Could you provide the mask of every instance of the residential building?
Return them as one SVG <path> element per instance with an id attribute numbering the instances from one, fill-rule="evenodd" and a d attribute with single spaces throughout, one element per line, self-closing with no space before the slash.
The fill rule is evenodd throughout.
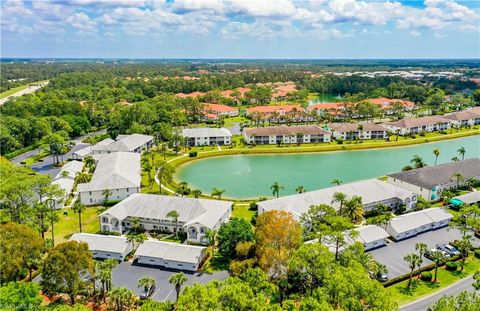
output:
<path id="1" fill-rule="evenodd" d="M 151 240 L 146 240 L 138 248 L 136 252 L 137 260 L 138 263 L 148 265 L 157 266 L 168 269 L 183 270 L 193 272 L 198 270 L 206 255 L 207 248 L 205 247 L 166 242 Z"/>
<path id="2" fill-rule="evenodd" d="M 224 128 L 187 128 L 182 130 L 182 136 L 186 138 L 187 146 L 194 146 L 217 145 L 230 145 L 231 143 L 232 133 L 228 129 Z"/>
<path id="3" fill-rule="evenodd" d="M 236 108 L 225 105 L 209 103 L 204 103 L 206 104 L 203 104 L 206 117 L 209 119 L 216 119 L 222 116 L 229 117 L 233 117 L 238 116 L 239 112 L 238 108 Z"/>
<path id="4" fill-rule="evenodd" d="M 332 103 L 322 103 L 311 105 L 307 107 L 307 111 L 316 111 L 318 115 L 322 115 L 326 113 L 329 113 L 335 115 L 340 113 L 345 110 L 345 106 L 349 104 L 342 102 L 334 102 Z"/>
<path id="5" fill-rule="evenodd" d="M 394 240 L 400 240 L 412 237 L 424 232 L 447 226 L 453 217 L 449 212 L 442 208 L 428 208 L 420 211 L 409 213 L 393 218 L 387 225 L 386 230 Z"/>
<path id="6" fill-rule="evenodd" d="M 390 122 L 382 123 L 385 127 L 401 135 L 412 134 L 418 134 L 421 132 L 431 132 L 435 131 L 446 130 L 451 127 L 452 120 L 446 118 L 442 116 L 424 116 L 426 117 L 414 118 L 405 118 L 394 122 Z"/>
<path id="7" fill-rule="evenodd" d="M 249 116 L 259 115 L 265 118 L 277 117 L 277 118 L 290 116 L 296 120 L 300 120 L 303 118 L 295 115 L 298 113 L 304 111 L 304 108 L 299 105 L 269 105 L 267 106 L 258 106 L 246 109 L 246 115 Z"/>
<path id="8" fill-rule="evenodd" d="M 111 194 L 108 200 L 116 201 L 125 199 L 131 195 L 140 191 L 141 181 L 140 154 L 132 152 L 114 152 L 114 153 L 102 155 L 96 166 L 96 169 L 90 182 L 86 183 L 78 184 L 77 189 L 81 202 L 86 205 L 92 205 L 101 204 L 105 201 L 104 190 L 111 190 Z"/>
<path id="9" fill-rule="evenodd" d="M 92 257 L 95 259 L 115 259 L 119 261 L 123 261 L 128 254 L 133 250 L 132 246 L 132 242 L 128 241 L 126 237 L 110 235 L 105 235 L 85 233 L 74 233 L 69 240 L 71 241 L 84 242 L 88 244 L 89 249 L 92 253 Z"/>
<path id="10" fill-rule="evenodd" d="M 332 135 L 337 139 L 347 140 L 368 139 L 384 139 L 388 137 L 387 133 L 388 129 L 382 125 L 373 123 L 364 123 L 360 124 L 348 123 L 332 123 L 328 125 L 332 132 Z"/>
<path id="11" fill-rule="evenodd" d="M 358 233 L 357 241 L 363 243 L 365 251 L 366 251 L 381 247 L 386 245 L 386 238 L 390 236 L 384 229 L 378 226 L 374 225 L 367 225 L 354 228 Z"/>
<path id="12" fill-rule="evenodd" d="M 459 187 L 463 185 L 471 178 L 480 178 L 480 158 L 469 159 L 415 169 L 387 175 L 387 182 L 389 183 L 416 193 L 422 196 L 427 200 L 435 200 L 439 199 L 443 190 L 447 190 L 457 186 L 457 179 L 454 175 L 458 173 L 462 175 L 463 179 L 458 180 Z"/>
<path id="13" fill-rule="evenodd" d="M 204 92 L 200 92 L 196 91 L 188 94 L 183 93 L 179 93 L 175 94 L 175 97 L 180 98 L 195 98 L 204 96 L 208 93 Z"/>
<path id="14" fill-rule="evenodd" d="M 91 155 L 91 146 L 89 145 L 81 149 L 77 150 L 72 153 L 71 158 L 73 160 L 83 160 L 86 156 Z"/>
<path id="15" fill-rule="evenodd" d="M 92 155 L 107 154 L 117 152 L 131 152 L 140 153 L 145 150 L 149 149 L 153 145 L 154 137 L 149 135 L 135 134 L 130 135 L 120 135 L 114 140 L 108 138 L 102 141 L 91 147 L 91 151 Z"/>
<path id="16" fill-rule="evenodd" d="M 444 118 L 451 120 L 452 124 L 456 125 L 457 126 L 471 126 L 480 124 L 480 112 L 478 113 L 475 112 L 471 110 L 463 110 L 465 111 L 461 111 L 453 113 L 443 115 Z"/>
<path id="17" fill-rule="evenodd" d="M 146 194 L 137 193 L 132 195 L 104 212 L 99 216 L 101 229 L 103 231 L 123 233 L 131 228 L 131 222 L 132 218 L 138 218 L 142 228 L 149 231 L 154 230 L 169 232 L 175 232 L 178 226 L 178 231 L 187 233 L 187 241 L 195 243 L 206 243 L 205 233 L 209 230 L 218 230 L 221 225 L 230 219 L 232 202 L 181 197 Z M 179 214 L 178 223 L 168 216 L 170 211 L 175 211 Z"/>
<path id="18" fill-rule="evenodd" d="M 307 143 L 330 142 L 331 138 L 331 133 L 316 125 L 307 125 L 289 126 L 283 125 L 281 126 L 258 127 L 254 128 L 243 128 L 243 135 L 247 144 L 288 144 Z"/>
<path id="19" fill-rule="evenodd" d="M 383 204 L 392 209 L 396 209 L 404 205 L 407 210 L 414 208 L 417 201 L 417 194 L 399 187 L 374 179 L 360 181 L 327 188 L 279 198 L 258 202 L 258 213 L 261 214 L 270 210 L 281 210 L 291 213 L 298 221 L 301 217 L 301 215 L 307 212 L 311 206 L 315 205 L 324 204 L 330 205 L 337 209 L 340 207 L 340 202 L 334 201 L 334 194 L 337 192 L 345 193 L 348 199 L 354 196 L 361 196 L 363 207 L 366 212 L 370 211 L 379 204 Z"/>
<path id="20" fill-rule="evenodd" d="M 412 111 L 415 106 L 415 104 L 411 101 L 399 99 L 390 99 L 382 97 L 383 98 L 376 98 L 366 99 L 366 102 L 367 101 L 374 104 L 378 106 L 384 110 L 387 111 L 387 114 L 390 114 L 395 103 L 399 103 L 403 108 L 406 111 Z"/>

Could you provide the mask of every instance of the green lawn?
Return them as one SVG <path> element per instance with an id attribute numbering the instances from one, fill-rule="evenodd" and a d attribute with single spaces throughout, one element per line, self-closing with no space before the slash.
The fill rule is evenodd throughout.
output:
<path id="1" fill-rule="evenodd" d="M 55 244 L 67 241 L 73 233 L 79 232 L 78 219 L 78 214 L 73 212 L 73 210 L 69 209 L 64 209 L 57 211 L 60 221 L 54 225 L 55 231 Z M 97 233 L 100 229 L 98 215 L 106 209 L 102 206 L 103 207 L 97 206 L 93 207 L 88 207 L 82 214 L 82 232 L 91 233 Z M 50 231 L 46 233 L 46 237 L 50 238 L 51 234 Z M 64 212 L 67 212 L 67 215 L 64 215 Z"/>
<path id="2" fill-rule="evenodd" d="M 438 269 L 438 283 L 427 282 L 419 280 L 412 281 L 412 285 L 411 290 L 407 289 L 408 280 L 396 284 L 386 289 L 394 301 L 401 305 L 405 304 L 418 299 L 456 282 L 472 274 L 480 269 L 480 260 L 475 258 L 472 253 L 467 261 L 463 272 L 457 271 L 447 271 L 444 266 Z M 435 273 L 432 269 L 432 275 Z"/>
<path id="3" fill-rule="evenodd" d="M 243 219 L 249 222 L 250 222 L 255 213 L 255 211 L 248 209 L 250 208 L 249 205 L 236 205 L 238 204 L 234 205 L 232 213 L 232 218 L 236 218 Z"/>
<path id="4" fill-rule="evenodd" d="M 37 163 L 37 162 L 50 154 L 48 151 L 44 151 L 39 154 L 32 157 L 28 158 L 25 160 L 25 164 L 29 165 Z"/>
<path id="5" fill-rule="evenodd" d="M 0 94 L 0 99 L 2 99 L 10 96 L 15 93 L 25 89 L 29 87 L 31 85 L 40 84 L 38 83 L 46 82 L 46 80 L 44 81 L 39 81 L 31 83 L 30 84 L 16 87 L 1 93 Z"/>

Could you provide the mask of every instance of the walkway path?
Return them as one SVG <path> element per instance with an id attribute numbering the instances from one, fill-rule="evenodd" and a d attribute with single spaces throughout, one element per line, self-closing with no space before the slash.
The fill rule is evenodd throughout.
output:
<path id="1" fill-rule="evenodd" d="M 427 310 L 429 306 L 433 305 L 440 299 L 444 296 L 453 296 L 458 294 L 463 291 L 473 291 L 474 289 L 472 285 L 474 280 L 473 279 L 473 274 L 459 281 L 432 294 L 402 306 L 398 309 L 401 311 L 410 311 Z"/>
<path id="2" fill-rule="evenodd" d="M 0 99 L 0 105 L 2 105 L 7 102 L 7 101 L 13 97 L 18 97 L 27 94 L 32 93 L 36 91 L 49 83 L 49 81 L 47 81 L 35 85 L 31 85 L 26 88 L 19 91 L 13 94 L 2 99 Z"/>

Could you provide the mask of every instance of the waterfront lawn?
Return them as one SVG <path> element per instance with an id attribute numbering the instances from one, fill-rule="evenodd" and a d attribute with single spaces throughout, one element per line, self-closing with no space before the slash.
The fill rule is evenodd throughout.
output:
<path id="1" fill-rule="evenodd" d="M 78 214 L 70 209 L 61 209 L 56 212 L 60 220 L 59 222 L 54 225 L 55 231 L 55 242 L 56 244 L 67 241 L 73 233 L 79 233 L 78 218 Z M 94 206 L 92 207 L 87 207 L 85 211 L 82 214 L 82 232 L 89 233 L 95 233 L 99 232 L 100 228 L 99 224 L 98 215 L 106 209 L 102 206 Z M 46 239 L 51 237 L 51 231 L 49 230 L 45 235 Z M 67 215 L 64 215 L 64 212 L 67 212 Z"/>
<path id="2" fill-rule="evenodd" d="M 386 289 L 387 291 L 394 301 L 401 305 L 411 302 L 448 286 L 472 274 L 476 271 L 480 269 L 480 260 L 474 257 L 472 253 L 467 259 L 465 267 L 463 272 L 459 271 L 449 271 L 445 269 L 445 266 L 438 268 L 438 283 L 429 282 L 418 280 L 414 277 L 411 288 L 407 290 L 408 279 L 406 280 L 391 286 Z M 431 271 L 433 277 L 434 270 Z M 460 261 L 456 262 L 460 264 Z"/>
<path id="3" fill-rule="evenodd" d="M 251 222 L 252 219 L 256 212 L 253 210 L 248 209 L 250 208 L 249 203 L 242 203 L 242 205 L 236 204 L 233 206 L 232 217 L 232 218 L 236 218 L 243 219 L 249 222 Z"/>

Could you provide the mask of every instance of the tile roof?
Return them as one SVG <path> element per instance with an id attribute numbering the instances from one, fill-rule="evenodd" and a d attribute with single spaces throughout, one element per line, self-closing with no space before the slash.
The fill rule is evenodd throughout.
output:
<path id="1" fill-rule="evenodd" d="M 382 97 L 383 98 L 380 98 L 366 99 L 366 101 L 370 102 L 376 105 L 380 106 L 384 108 L 388 108 L 392 107 L 393 103 L 397 102 L 401 103 L 404 107 L 406 107 L 410 108 L 415 106 L 415 104 L 411 101 L 399 99 L 390 99 Z"/>
<path id="2" fill-rule="evenodd" d="M 174 261 L 186 263 L 197 263 L 203 258 L 206 247 L 187 245 L 176 243 L 166 242 L 151 240 L 147 240 L 140 245 L 136 251 L 136 256 L 142 256 L 156 258 L 160 258 L 169 261 Z"/>
<path id="3" fill-rule="evenodd" d="M 334 102 L 332 103 L 321 103 L 313 105 L 307 107 L 307 110 L 311 110 L 309 111 L 316 110 L 340 110 L 344 109 L 344 106 L 345 104 L 341 102 Z"/>
<path id="4" fill-rule="evenodd" d="M 248 136 L 256 135 L 257 136 L 283 135 L 296 135 L 300 133 L 307 135 L 316 134 L 329 134 L 331 133 L 318 126 L 314 125 L 300 125 L 292 126 L 282 125 L 280 126 L 259 127 L 253 128 L 244 128 L 244 133 Z"/>
<path id="5" fill-rule="evenodd" d="M 125 253 L 130 245 L 130 243 L 126 238 L 121 236 L 105 235 L 85 233 L 74 233 L 69 240 L 72 241 L 83 242 L 87 243 L 91 251 L 98 251 L 113 252 L 122 254 Z"/>
<path id="6" fill-rule="evenodd" d="M 236 108 L 225 105 L 209 103 L 205 103 L 204 106 L 205 110 L 211 112 L 238 112 L 238 109 Z"/>
<path id="7" fill-rule="evenodd" d="M 299 105 L 270 105 L 268 106 L 258 106 L 246 109 L 247 113 L 272 113 L 278 111 L 283 111 L 290 112 L 294 110 L 299 111 L 304 111 L 304 108 Z"/>
<path id="8" fill-rule="evenodd" d="M 387 125 L 402 128 L 413 128 L 422 126 L 433 125 L 439 123 L 449 123 L 452 121 L 441 116 L 423 116 L 425 117 L 415 118 L 405 118 L 398 121 L 392 122 L 387 122 L 383 124 Z"/>
<path id="9" fill-rule="evenodd" d="M 195 223 L 199 223 L 209 228 L 213 228 L 231 208 L 232 202 L 215 200 L 199 199 L 183 197 L 169 196 L 137 193 L 130 196 L 101 214 L 105 214 L 110 215 L 121 221 L 128 217 L 150 218 L 151 219 L 167 220 L 170 218 L 166 215 L 171 211 L 176 210 L 179 215 L 179 222 L 185 223 L 185 226 Z"/>
<path id="10" fill-rule="evenodd" d="M 431 189 L 435 186 L 445 184 L 454 181 L 452 176 L 456 173 L 461 173 L 465 179 L 474 177 L 478 178 L 480 175 L 480 158 L 473 158 L 460 161 L 455 161 L 447 163 L 410 170 L 386 175 L 392 178 L 397 179 L 427 189 Z"/>
<path id="11" fill-rule="evenodd" d="M 224 128 L 185 128 L 187 129 L 182 129 L 182 136 L 187 137 L 230 137 L 233 135 L 232 134 L 228 129 Z"/>
<path id="12" fill-rule="evenodd" d="M 139 188 L 141 183 L 140 155 L 139 153 L 125 152 L 113 152 L 115 153 L 106 154 L 101 157 L 97 164 L 96 169 L 90 182 L 78 184 L 78 192 L 93 191 L 97 191 L 106 189 Z"/>
<path id="13" fill-rule="evenodd" d="M 327 188 L 279 198 L 258 202 L 257 205 L 265 210 L 283 210 L 291 213 L 299 217 L 309 209 L 312 205 L 327 204 L 339 209 L 339 202 L 332 202 L 334 193 L 341 192 L 345 194 L 349 197 L 356 195 L 362 197 L 362 204 L 366 205 L 393 198 L 404 200 L 414 195 L 413 192 L 404 189 L 375 179 L 371 179 L 349 183 Z"/>
<path id="14" fill-rule="evenodd" d="M 333 130 L 339 132 L 344 132 L 359 131 L 359 126 L 363 127 L 362 128 L 362 131 L 388 131 L 388 129 L 384 127 L 384 126 L 380 124 L 370 123 L 356 124 L 358 123 L 330 123 L 328 126 Z"/>

